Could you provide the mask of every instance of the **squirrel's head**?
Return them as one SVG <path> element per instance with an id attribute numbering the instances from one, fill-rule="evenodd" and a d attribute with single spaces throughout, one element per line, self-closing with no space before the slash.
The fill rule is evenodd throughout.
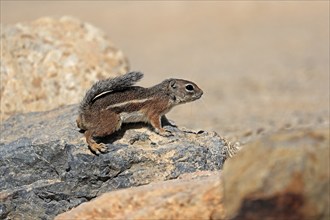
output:
<path id="1" fill-rule="evenodd" d="M 187 102 L 191 102 L 198 99 L 203 95 L 203 91 L 194 83 L 193 82 L 181 79 L 168 79 L 168 87 L 170 94 L 171 97 L 176 104 L 182 104 Z"/>

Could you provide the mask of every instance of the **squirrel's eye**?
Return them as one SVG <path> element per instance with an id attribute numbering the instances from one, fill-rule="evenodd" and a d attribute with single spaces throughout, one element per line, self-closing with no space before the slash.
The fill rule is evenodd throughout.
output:
<path id="1" fill-rule="evenodd" d="M 189 84 L 187 84 L 185 88 L 186 88 L 187 91 L 193 91 L 194 89 L 193 85 Z"/>

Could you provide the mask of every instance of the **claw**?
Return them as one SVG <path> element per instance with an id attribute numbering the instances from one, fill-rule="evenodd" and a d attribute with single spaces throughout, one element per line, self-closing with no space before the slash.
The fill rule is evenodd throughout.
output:
<path id="1" fill-rule="evenodd" d="M 160 135 L 160 136 L 167 137 L 173 136 L 173 134 L 169 131 L 164 129 L 160 130 L 158 130 L 157 128 L 156 133 Z"/>
<path id="2" fill-rule="evenodd" d="M 101 153 L 105 153 L 107 151 L 107 147 L 106 144 L 102 143 L 98 144 L 94 144 L 91 146 L 90 147 L 93 152 L 97 154 Z"/>

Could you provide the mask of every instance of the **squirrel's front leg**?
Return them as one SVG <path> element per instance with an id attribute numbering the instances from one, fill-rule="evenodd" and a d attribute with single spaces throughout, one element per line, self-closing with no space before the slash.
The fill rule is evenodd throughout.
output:
<path id="1" fill-rule="evenodd" d="M 161 118 L 161 125 L 164 126 L 168 125 L 169 126 L 177 128 L 177 126 L 174 122 L 169 120 L 164 114 Z"/>
<path id="2" fill-rule="evenodd" d="M 161 127 L 161 116 L 157 115 L 151 115 L 149 118 L 150 123 L 153 127 L 154 128 L 156 133 L 162 136 L 168 137 L 173 135 L 170 131 L 166 130 L 165 129 Z"/>

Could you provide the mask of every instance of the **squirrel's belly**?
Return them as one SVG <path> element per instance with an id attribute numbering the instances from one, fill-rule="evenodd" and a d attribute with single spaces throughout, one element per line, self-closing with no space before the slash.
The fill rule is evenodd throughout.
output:
<path id="1" fill-rule="evenodd" d="M 148 122 L 148 120 L 144 113 L 139 111 L 135 111 L 133 112 L 123 112 L 119 114 L 121 119 L 122 123 L 129 123 L 144 122 Z"/>

